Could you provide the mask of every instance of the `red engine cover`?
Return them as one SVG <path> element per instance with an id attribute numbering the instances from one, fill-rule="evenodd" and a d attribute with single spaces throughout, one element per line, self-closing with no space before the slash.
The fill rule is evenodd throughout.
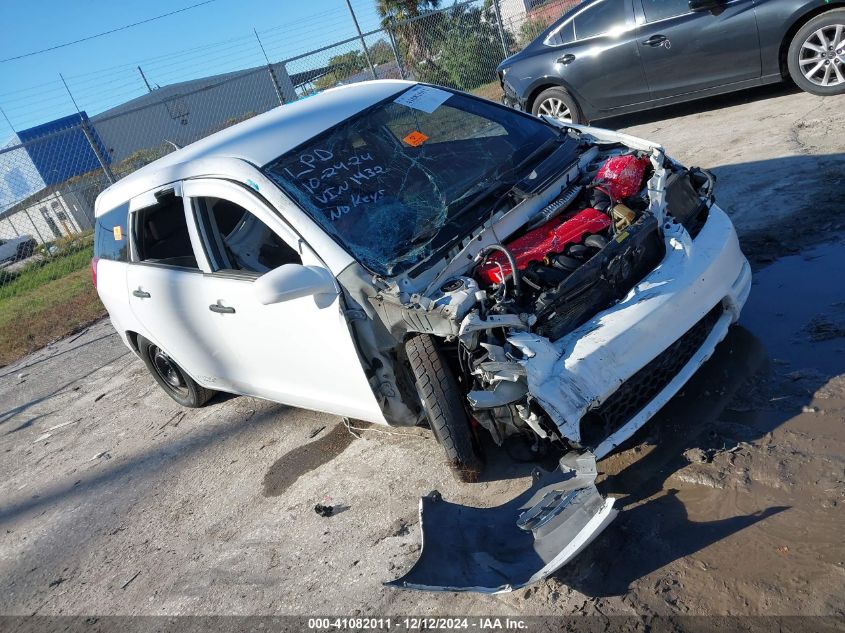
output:
<path id="1" fill-rule="evenodd" d="M 614 200 L 618 201 L 635 195 L 640 192 L 645 174 L 650 162 L 648 158 L 640 158 L 629 154 L 608 159 L 600 168 L 594 181 L 595 185 L 603 185 L 610 193 Z"/>
<path id="2" fill-rule="evenodd" d="M 567 245 L 581 243 L 587 235 L 600 233 L 611 226 L 611 220 L 606 214 L 589 207 L 569 219 L 554 218 L 549 222 L 529 232 L 506 245 L 513 255 L 518 269 L 523 270 L 533 261 L 542 262 L 547 255 L 563 253 Z M 504 254 L 494 250 L 477 269 L 477 274 L 482 282 L 499 284 L 503 281 L 502 275 L 510 276 L 511 268 Z"/>

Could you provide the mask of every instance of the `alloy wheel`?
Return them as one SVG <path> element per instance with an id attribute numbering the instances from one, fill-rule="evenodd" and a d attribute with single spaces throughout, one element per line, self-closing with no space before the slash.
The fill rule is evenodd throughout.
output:
<path id="1" fill-rule="evenodd" d="M 799 54 L 799 66 L 804 77 L 813 84 L 824 87 L 832 87 L 845 83 L 845 24 L 824 26 L 809 36 L 802 45 Z"/>
<path id="2" fill-rule="evenodd" d="M 540 103 L 537 114 L 550 116 L 565 122 L 572 122 L 572 115 L 570 109 L 560 98 L 550 97 Z"/>

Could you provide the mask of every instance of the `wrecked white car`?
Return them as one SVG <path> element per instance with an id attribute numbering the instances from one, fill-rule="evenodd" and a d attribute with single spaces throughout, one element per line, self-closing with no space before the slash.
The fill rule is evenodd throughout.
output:
<path id="1" fill-rule="evenodd" d="M 594 486 L 595 464 L 643 426 L 703 364 L 737 318 L 750 290 L 751 274 L 729 218 L 714 203 L 714 178 L 705 171 L 685 168 L 666 156 L 660 145 L 611 132 L 540 119 L 473 96 L 410 82 L 380 81 L 335 89 L 251 119 L 167 156 L 113 185 L 97 199 L 94 282 L 117 330 L 169 395 L 186 406 L 202 406 L 216 390 L 250 395 L 381 424 L 431 427 L 458 479 L 474 482 L 482 467 L 478 436 L 488 432 L 498 445 L 520 436 L 565 455 L 559 472 L 539 476 L 526 495 L 499 509 L 473 510 L 450 505 L 433 493 L 421 501 L 424 550 L 416 566 L 394 585 L 423 589 L 505 591 L 539 580 L 569 561 L 614 518 L 613 499 L 603 499 Z"/>

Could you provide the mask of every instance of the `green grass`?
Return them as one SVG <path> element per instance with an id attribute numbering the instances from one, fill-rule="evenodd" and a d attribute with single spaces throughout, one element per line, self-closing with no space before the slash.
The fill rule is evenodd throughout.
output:
<path id="1" fill-rule="evenodd" d="M 92 283 L 90 272 L 86 267 L 0 301 L 0 366 L 9 364 L 57 339 L 62 338 L 106 314 Z"/>
<path id="2" fill-rule="evenodd" d="M 501 86 L 498 80 L 496 80 L 478 87 L 469 91 L 472 94 L 499 103 L 501 102 L 502 94 Z"/>
<path id="3" fill-rule="evenodd" d="M 105 315 L 105 311 L 91 282 L 90 263 L 92 252 L 91 234 L 80 236 L 73 240 L 57 242 L 54 246 L 61 252 L 53 256 L 44 255 L 15 273 L 0 272 L 0 366 L 7 365 Z"/>
<path id="4" fill-rule="evenodd" d="M 93 252 L 88 248 L 83 248 L 62 255 L 33 263 L 18 272 L 8 275 L 7 280 L 0 288 L 0 301 L 24 293 L 76 271 L 89 267 Z"/>

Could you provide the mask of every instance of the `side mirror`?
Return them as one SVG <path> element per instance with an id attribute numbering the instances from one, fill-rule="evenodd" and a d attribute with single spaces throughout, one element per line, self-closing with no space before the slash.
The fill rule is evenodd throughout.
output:
<path id="1" fill-rule="evenodd" d="M 725 0 L 689 0 L 689 10 L 695 12 L 702 12 L 723 9 L 725 4 Z"/>
<path id="2" fill-rule="evenodd" d="M 253 294 L 261 304 L 268 305 L 292 300 L 304 297 L 329 294 L 333 295 L 337 293 L 333 276 L 327 270 L 316 266 L 305 266 L 298 264 L 286 264 L 266 273 L 253 282 Z"/>

